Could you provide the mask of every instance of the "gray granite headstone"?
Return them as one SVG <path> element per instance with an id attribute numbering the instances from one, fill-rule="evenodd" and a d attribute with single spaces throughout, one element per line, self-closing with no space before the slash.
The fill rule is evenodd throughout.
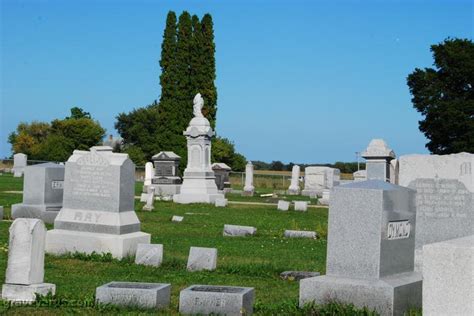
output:
<path id="1" fill-rule="evenodd" d="M 414 272 L 414 254 L 416 223 L 415 191 L 379 180 L 370 180 L 348 184 L 333 188 L 329 213 L 327 264 L 325 276 L 300 280 L 300 306 L 311 301 L 321 305 L 331 299 L 336 299 L 343 303 L 351 303 L 359 307 L 365 306 L 375 310 L 382 315 L 403 315 L 408 309 L 421 306 L 421 274 Z"/>
<path id="2" fill-rule="evenodd" d="M 135 254 L 138 243 L 150 243 L 150 235 L 140 231 L 140 222 L 134 210 L 135 166 L 126 154 L 113 153 L 112 148 L 105 146 L 97 146 L 88 151 L 80 151 L 76 150 L 66 163 L 63 206 L 55 220 L 54 229 L 47 232 L 46 251 L 50 253 L 59 254 L 70 252 L 97 253 L 111 253 L 113 257 L 118 258 Z"/>
<path id="3" fill-rule="evenodd" d="M 155 173 L 152 178 L 152 185 L 155 189 L 155 194 L 158 196 L 165 197 L 172 196 L 179 193 L 181 188 L 182 180 L 179 173 L 179 165 L 181 157 L 171 151 L 162 151 L 152 157 L 152 160 L 154 165 Z"/>
<path id="4" fill-rule="evenodd" d="M 7 301 L 31 303 L 35 301 L 35 293 L 45 295 L 49 292 L 55 294 L 55 284 L 43 283 L 44 279 L 44 255 L 46 228 L 43 222 L 39 219 L 19 218 L 14 221 L 10 227 L 8 261 L 5 279 L 5 283 L 2 288 L 2 298 Z"/>
<path id="5" fill-rule="evenodd" d="M 386 143 L 383 139 L 372 139 L 367 148 L 361 155 L 362 157 L 366 159 L 366 174 L 367 180 L 371 180 L 376 179 L 384 181 L 389 182 L 391 178 L 395 178 L 391 174 L 391 166 L 390 162 L 396 157 L 394 152 Z"/>
<path id="6" fill-rule="evenodd" d="M 244 236 L 255 235 L 255 234 L 257 230 L 255 227 L 247 226 L 231 225 L 227 225 L 227 223 L 224 227 L 223 236 Z"/>
<path id="7" fill-rule="evenodd" d="M 295 211 L 301 211 L 306 212 L 308 207 L 308 202 L 306 201 L 294 201 L 294 207 Z"/>
<path id="8" fill-rule="evenodd" d="M 290 230 L 285 230 L 284 235 L 285 237 L 290 238 L 313 238 L 313 239 L 317 238 L 317 233 L 313 231 L 308 231 Z"/>
<path id="9" fill-rule="evenodd" d="M 191 247 L 190 250 L 187 265 L 187 271 L 215 270 L 217 263 L 217 248 Z"/>
<path id="10" fill-rule="evenodd" d="M 52 224 L 62 206 L 63 194 L 64 174 L 65 170 L 64 165 L 48 163 L 27 166 L 24 170 L 24 178 L 23 199 L 22 203 L 12 205 L 12 218 L 35 218 L 42 219 L 44 222 Z"/>
<path id="11" fill-rule="evenodd" d="M 254 289 L 246 287 L 221 286 L 203 285 L 193 285 L 180 292 L 179 305 L 179 313 L 186 315 L 207 315 L 211 314 L 216 315 L 238 316 L 245 315 L 252 315 L 253 311 L 254 293 Z"/>
<path id="12" fill-rule="evenodd" d="M 171 284 L 155 283 L 129 282 L 111 282 L 96 288 L 96 298 L 99 303 L 128 307 L 134 307 L 150 309 L 160 309 L 167 308 L 170 303 Z"/>
<path id="13" fill-rule="evenodd" d="M 27 155 L 22 153 L 18 153 L 14 155 L 13 156 L 14 160 L 14 164 L 12 170 L 14 174 L 14 177 L 19 177 L 23 176 L 24 169 L 27 165 Z"/>
<path id="14" fill-rule="evenodd" d="M 143 265 L 159 267 L 161 265 L 163 258 L 163 244 L 138 244 L 136 253 L 135 258 L 135 263 Z"/>
<path id="15" fill-rule="evenodd" d="M 281 211 L 288 211 L 290 206 L 290 202 L 289 201 L 279 200 L 278 202 L 277 209 Z"/>

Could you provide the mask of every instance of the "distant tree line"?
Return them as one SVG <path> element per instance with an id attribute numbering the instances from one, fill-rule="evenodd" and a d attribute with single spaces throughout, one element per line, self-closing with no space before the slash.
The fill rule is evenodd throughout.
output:
<path id="1" fill-rule="evenodd" d="M 291 171 L 295 163 L 291 162 L 287 164 L 280 161 L 273 161 L 269 163 L 261 161 L 252 161 L 255 170 L 261 170 L 284 171 Z M 296 164 L 300 166 L 302 172 L 306 167 L 315 166 L 325 166 L 339 169 L 343 173 L 352 173 L 358 170 L 358 162 L 337 162 L 333 164 L 326 163 L 328 164 Z M 359 166 L 361 170 L 365 169 L 365 163 L 361 162 L 360 161 Z"/>

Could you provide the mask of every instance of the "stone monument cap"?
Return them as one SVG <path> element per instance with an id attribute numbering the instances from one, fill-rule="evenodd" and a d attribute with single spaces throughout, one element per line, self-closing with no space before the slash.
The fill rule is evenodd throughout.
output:
<path id="1" fill-rule="evenodd" d="M 396 156 L 394 152 L 391 148 L 389 148 L 386 142 L 382 139 L 372 139 L 365 151 L 360 155 L 364 158 L 395 158 Z"/>
<path id="2" fill-rule="evenodd" d="M 153 156 L 152 155 L 152 160 L 180 160 L 181 158 L 180 156 L 171 151 L 162 151 L 157 154 Z"/>
<path id="3" fill-rule="evenodd" d="M 113 148 L 109 146 L 94 146 L 90 148 L 90 151 L 108 151 L 112 152 L 113 150 Z"/>
<path id="4" fill-rule="evenodd" d="M 346 188 L 350 189 L 353 188 L 357 189 L 378 190 L 382 190 L 386 191 L 391 190 L 400 190 L 402 189 L 414 191 L 414 190 L 396 185 L 383 181 L 376 179 L 371 179 L 373 180 L 362 181 L 358 181 L 340 185 L 339 188 Z"/>

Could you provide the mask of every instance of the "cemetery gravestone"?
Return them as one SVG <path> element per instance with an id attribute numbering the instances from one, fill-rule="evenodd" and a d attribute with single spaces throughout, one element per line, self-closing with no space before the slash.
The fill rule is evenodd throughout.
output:
<path id="1" fill-rule="evenodd" d="M 329 205 L 330 195 L 330 190 L 323 190 L 322 195 L 322 197 L 318 200 L 321 205 Z"/>
<path id="2" fill-rule="evenodd" d="M 217 198 L 224 198 L 224 195 L 218 192 L 215 180 L 215 176 L 210 164 L 211 154 L 211 139 L 215 134 L 208 120 L 203 116 L 201 111 L 204 101 L 199 93 L 195 96 L 193 105 L 194 113 L 194 117 L 190 122 L 188 127 L 184 133 L 187 139 L 188 161 L 184 174 L 183 181 L 181 188 L 180 193 L 173 196 L 173 201 L 180 204 L 197 203 L 214 203 Z"/>
<path id="3" fill-rule="evenodd" d="M 367 180 L 367 175 L 366 170 L 360 170 L 353 173 L 354 182 L 355 181 L 363 181 Z"/>
<path id="4" fill-rule="evenodd" d="M 255 235 L 257 229 L 255 227 L 247 226 L 229 225 L 225 224 L 227 225 L 224 225 L 224 229 L 223 236 L 244 236 Z"/>
<path id="5" fill-rule="evenodd" d="M 174 215 L 172 218 L 172 221 L 175 222 L 182 222 L 184 218 L 185 217 L 179 216 Z"/>
<path id="6" fill-rule="evenodd" d="M 170 296 L 171 284 L 153 283 L 125 282 L 111 282 L 101 286 L 96 289 L 96 299 L 99 303 L 106 304 L 110 304 L 119 306 L 145 308 L 146 309 L 161 309 L 169 307 L 170 301 Z"/>
<path id="7" fill-rule="evenodd" d="M 152 185 L 155 189 L 155 194 L 159 196 L 172 196 L 179 193 L 181 188 L 182 180 L 179 174 L 179 165 L 181 157 L 170 151 L 162 151 L 152 157 L 152 159 L 155 169 L 155 173 L 152 179 Z"/>
<path id="8" fill-rule="evenodd" d="M 278 202 L 277 209 L 281 211 L 288 211 L 290 206 L 290 202 L 289 201 L 279 200 Z"/>
<path id="9" fill-rule="evenodd" d="M 303 192 L 302 190 L 302 195 L 309 196 L 321 196 L 322 192 L 326 189 L 330 189 L 340 184 L 340 170 L 338 169 L 327 167 L 305 167 L 305 184 Z"/>
<path id="10" fill-rule="evenodd" d="M 327 272 L 325 276 L 305 279 L 300 281 L 300 306 L 310 302 L 323 304 L 330 300 L 336 299 L 342 303 L 351 303 L 358 307 L 366 306 L 370 309 L 375 309 L 380 315 L 402 315 L 410 308 L 421 307 L 421 295 L 422 279 L 420 274 L 413 271 L 416 221 L 415 194 L 413 190 L 378 180 L 369 180 L 335 187 L 332 192 L 328 231 Z"/>
<path id="11" fill-rule="evenodd" d="M 5 283 L 2 288 L 2 298 L 8 301 L 29 303 L 34 302 L 37 294 L 45 295 L 49 293 L 55 294 L 55 284 L 44 283 L 44 256 L 46 228 L 43 222 L 39 219 L 19 218 L 14 221 L 9 230 L 10 235 L 9 242 L 8 260 L 5 281 Z"/>
<path id="12" fill-rule="evenodd" d="M 47 232 L 46 251 L 55 254 L 61 254 L 69 252 L 100 253 L 111 253 L 113 257 L 118 258 L 135 254 L 138 243 L 150 243 L 150 235 L 140 231 L 140 222 L 134 210 L 135 166 L 126 154 L 112 153 L 112 148 L 104 146 L 97 146 L 88 151 L 81 151 L 75 150 L 66 163 L 63 206 L 54 222 L 54 229 Z"/>
<path id="13" fill-rule="evenodd" d="M 154 207 L 154 202 L 155 198 L 154 193 L 154 187 L 150 187 L 149 190 L 148 195 L 147 193 L 146 203 L 144 206 L 142 210 L 147 211 L 153 211 Z"/>
<path id="14" fill-rule="evenodd" d="M 291 195 L 299 195 L 300 193 L 299 181 L 300 173 L 300 168 L 298 165 L 294 165 L 292 168 L 292 174 L 291 181 L 290 185 L 288 189 L 288 194 Z"/>
<path id="15" fill-rule="evenodd" d="M 254 293 L 254 289 L 245 287 L 218 286 L 206 285 L 193 285 L 180 292 L 179 305 L 179 313 L 187 315 L 197 315 L 195 314 L 206 315 L 212 314 L 219 315 L 235 316 L 248 315 L 252 315 L 253 311 Z"/>
<path id="16" fill-rule="evenodd" d="M 469 236 L 436 243 L 430 244 L 423 246 L 423 315 L 474 315 L 474 235 Z"/>
<path id="17" fill-rule="evenodd" d="M 135 258 L 135 263 L 138 264 L 158 267 L 161 265 L 163 258 L 163 244 L 138 244 L 136 253 Z"/>
<path id="18" fill-rule="evenodd" d="M 245 196 L 253 196 L 254 192 L 255 187 L 254 189 L 253 181 L 254 181 L 253 177 L 254 171 L 254 167 L 251 161 L 250 161 L 246 163 L 245 176 L 245 184 L 244 186 L 242 195 Z"/>
<path id="19" fill-rule="evenodd" d="M 35 218 L 42 219 L 44 222 L 52 224 L 62 206 L 63 196 L 64 166 L 52 163 L 46 163 L 29 166 L 24 169 L 24 178 L 23 199 L 22 203 L 12 205 L 12 218 Z"/>
<path id="20" fill-rule="evenodd" d="M 394 177 L 390 174 L 391 168 L 391 160 L 395 159 L 395 154 L 393 150 L 389 147 L 383 139 L 372 139 L 367 148 L 361 155 L 362 157 L 366 159 L 366 174 L 367 180 L 371 180 L 376 179 L 388 182 L 390 182 L 390 179 Z"/>
<path id="21" fill-rule="evenodd" d="M 153 164 L 150 162 L 146 162 L 145 167 L 145 176 L 143 190 L 145 192 L 147 192 L 152 183 L 153 173 Z"/>
<path id="22" fill-rule="evenodd" d="M 306 201 L 294 201 L 294 205 L 295 211 L 301 211 L 306 212 L 308 207 L 308 202 Z"/>
<path id="23" fill-rule="evenodd" d="M 218 207 L 226 207 L 228 203 L 228 200 L 224 198 L 219 198 L 215 200 L 215 206 Z"/>
<path id="24" fill-rule="evenodd" d="M 190 250 L 187 265 L 187 271 L 196 271 L 207 270 L 211 271 L 216 269 L 217 261 L 217 249 L 215 248 L 191 247 Z"/>
<path id="25" fill-rule="evenodd" d="M 471 235 L 474 235 L 474 154 L 464 153 L 446 155 L 411 155 L 401 156 L 399 160 L 400 167 L 399 178 L 399 184 L 416 190 L 417 222 L 417 231 L 415 245 L 415 269 L 421 271 L 423 254 L 423 245 Z"/>
<path id="26" fill-rule="evenodd" d="M 289 230 L 285 230 L 284 235 L 285 237 L 290 238 L 313 238 L 313 239 L 317 238 L 317 236 L 316 232 L 312 231 L 307 231 Z"/>
<path id="27" fill-rule="evenodd" d="M 215 179 L 218 190 L 223 191 L 224 191 L 224 193 L 230 192 L 231 188 L 230 179 L 230 173 L 232 169 L 226 164 L 224 163 L 213 163 L 211 166 L 213 171 L 214 171 L 216 179 Z"/>
<path id="28" fill-rule="evenodd" d="M 23 175 L 24 169 L 27 165 L 27 155 L 22 153 L 18 153 L 14 155 L 13 156 L 14 160 L 14 164 L 12 170 L 14 174 L 14 177 L 22 177 Z"/>

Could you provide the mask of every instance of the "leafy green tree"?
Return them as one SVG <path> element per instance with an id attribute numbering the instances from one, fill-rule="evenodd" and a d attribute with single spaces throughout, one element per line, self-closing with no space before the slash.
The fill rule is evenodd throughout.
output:
<path id="1" fill-rule="evenodd" d="M 447 154 L 465 151 L 474 153 L 474 43 L 467 39 L 447 39 L 442 43 L 430 46 L 433 54 L 435 68 L 417 69 L 407 77 L 407 81 L 410 91 L 414 108 L 423 115 L 424 119 L 419 122 L 419 128 L 430 141 L 425 145 L 433 154 Z"/>
<path id="2" fill-rule="evenodd" d="M 63 162 L 67 160 L 75 149 L 73 140 L 70 139 L 63 135 L 50 134 L 46 139 L 44 143 L 40 146 L 39 153 L 41 160 Z"/>
<path id="3" fill-rule="evenodd" d="M 282 171 L 283 170 L 285 165 L 280 161 L 272 161 L 272 163 L 270 165 L 270 170 L 278 171 Z"/>
<path id="4" fill-rule="evenodd" d="M 39 154 L 41 145 L 45 140 L 50 133 L 51 132 L 51 128 L 50 124 L 45 122 L 34 121 L 30 123 L 22 122 L 17 126 L 16 131 L 11 133 L 8 138 L 8 142 L 11 144 L 13 153 L 23 153 L 27 154 L 29 159 L 37 160 L 41 160 L 41 155 Z"/>
<path id="5" fill-rule="evenodd" d="M 146 156 L 145 154 L 139 146 L 129 145 L 128 145 L 124 148 L 124 152 L 128 154 L 131 160 L 138 166 L 144 166 L 147 161 L 149 161 Z"/>
<path id="6" fill-rule="evenodd" d="M 105 134 L 105 130 L 101 126 L 99 122 L 87 117 L 83 117 L 81 118 L 67 118 L 63 120 L 55 120 L 51 122 L 51 134 L 61 136 L 63 136 L 70 141 L 74 149 L 83 150 L 87 150 L 91 147 L 100 144 Z"/>
<path id="7" fill-rule="evenodd" d="M 231 167 L 233 171 L 244 171 L 246 162 L 245 157 L 235 151 L 235 147 L 233 143 L 229 139 L 220 137 L 215 137 L 212 141 L 212 148 L 211 152 L 212 156 L 212 162 L 218 162 L 225 163 Z"/>
<path id="8" fill-rule="evenodd" d="M 89 112 L 85 112 L 82 108 L 76 107 L 74 107 L 70 109 L 71 115 L 70 117 L 66 117 L 66 119 L 73 119 L 86 118 L 91 119 L 91 116 Z"/>

